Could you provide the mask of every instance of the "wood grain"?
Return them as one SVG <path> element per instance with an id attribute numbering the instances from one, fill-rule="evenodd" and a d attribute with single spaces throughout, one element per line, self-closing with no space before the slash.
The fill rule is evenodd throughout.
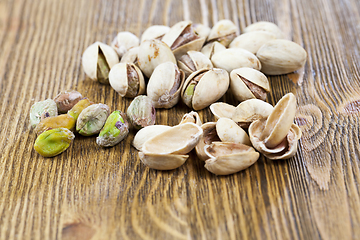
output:
<path id="1" fill-rule="evenodd" d="M 254 0 L 180 0 L 139 0 L 135 1 L 65 0 L 0 0 L 0 130 L 0 235 L 0 239 L 252 239 L 360 239 L 359 159 L 360 63 L 360 46 L 357 39 L 360 34 L 360 2 L 356 0 Z M 108 149 L 98 148 L 93 137 L 76 136 L 76 140 L 66 152 L 54 158 L 43 158 L 32 149 L 36 137 L 28 122 L 29 109 L 34 102 L 54 97 L 61 90 L 76 89 L 95 102 L 107 103 L 112 110 L 126 110 L 131 100 L 120 98 L 110 86 L 101 85 L 86 78 L 81 66 L 81 55 L 86 47 L 97 40 L 109 44 L 118 31 L 130 31 L 139 35 L 148 27 L 155 24 L 173 25 L 184 18 L 210 26 L 224 18 L 231 19 L 238 27 L 239 33 L 249 24 L 262 20 L 271 21 L 278 24 L 288 38 L 302 45 L 308 53 L 308 60 L 304 69 L 292 74 L 270 77 L 273 92 L 267 99 L 273 104 L 289 91 L 296 94 L 299 106 L 296 120 L 303 132 L 297 156 L 287 161 L 271 161 L 261 157 L 255 165 L 241 172 L 228 176 L 216 176 L 208 172 L 193 153 L 184 166 L 172 171 L 157 171 L 148 168 L 141 163 L 134 148 L 130 146 L 134 133 L 119 145 Z M 157 124 L 176 125 L 184 113 L 189 111 L 183 103 L 175 108 L 157 111 Z M 206 108 L 198 113 L 204 122 L 215 120 Z M 222 100 L 237 104 L 231 95 L 225 95 Z"/>

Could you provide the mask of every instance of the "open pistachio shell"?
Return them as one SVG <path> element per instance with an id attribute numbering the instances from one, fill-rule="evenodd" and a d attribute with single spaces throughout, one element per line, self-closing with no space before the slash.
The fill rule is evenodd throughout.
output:
<path id="1" fill-rule="evenodd" d="M 229 142 L 245 144 L 246 145 L 251 146 L 251 143 L 249 137 L 245 131 L 240 127 L 232 120 L 228 118 L 221 118 L 217 121 L 216 126 L 216 130 L 217 134 L 223 143 L 224 142 Z"/>
<path id="2" fill-rule="evenodd" d="M 221 142 L 213 142 L 213 143 L 205 147 L 205 153 L 210 157 L 205 163 L 205 168 L 209 171 L 217 175 L 226 175 L 235 173 L 245 169 L 249 167 L 255 163 L 258 159 L 260 155 L 255 149 L 249 146 L 242 144 L 237 143 Z"/>
<path id="3" fill-rule="evenodd" d="M 254 32 L 250 32 L 242 34 L 237 37 L 230 43 L 229 48 L 241 48 L 249 51 L 255 55 L 262 45 L 263 45 L 268 41 L 276 39 L 276 35 L 272 33 L 263 31 L 252 31 Z"/>
<path id="4" fill-rule="evenodd" d="M 195 148 L 196 153 L 199 159 L 203 161 L 207 160 L 210 157 L 205 153 L 204 148 L 204 147 L 211 144 L 212 142 L 217 141 L 221 141 L 216 131 L 216 122 L 208 122 L 204 124 L 201 127 L 203 131 L 203 134 Z"/>
<path id="5" fill-rule="evenodd" d="M 244 33 L 246 33 L 256 31 L 264 31 L 269 32 L 273 34 L 279 39 L 284 37 L 284 35 L 280 28 L 275 24 L 271 22 L 261 21 L 257 22 L 256 22 L 248 26 L 244 29 Z"/>
<path id="6" fill-rule="evenodd" d="M 191 113 L 186 113 L 183 117 L 180 123 L 178 124 L 183 124 L 189 122 L 197 124 L 199 126 L 203 125 L 202 124 L 201 119 L 200 121 L 200 117 L 197 112 L 193 111 L 189 112 Z"/>
<path id="7" fill-rule="evenodd" d="M 155 25 L 151 26 L 144 31 L 141 37 L 141 42 L 146 41 L 144 40 L 149 40 L 154 39 L 161 40 L 164 35 L 168 32 L 169 32 L 170 28 L 170 27 L 163 25 Z"/>
<path id="8" fill-rule="evenodd" d="M 149 153 L 139 152 L 139 155 L 140 159 L 144 164 L 153 169 L 162 170 L 171 170 L 179 167 L 185 163 L 185 162 L 189 157 L 189 155 L 167 154 L 153 153 Z"/>
<path id="9" fill-rule="evenodd" d="M 120 58 L 131 48 L 139 46 L 139 38 L 131 32 L 123 31 L 124 32 L 119 32 L 112 42 L 111 46 L 117 53 Z"/>
<path id="10" fill-rule="evenodd" d="M 218 52 L 225 50 L 226 48 L 225 46 L 218 42 L 214 41 L 214 42 L 207 43 L 206 45 L 202 47 L 201 51 L 204 55 L 210 59 L 212 58 L 212 56 Z"/>
<path id="11" fill-rule="evenodd" d="M 137 150 L 141 151 L 143 144 L 148 140 L 165 131 L 169 130 L 172 127 L 165 125 L 150 125 L 139 130 L 134 137 L 132 144 Z"/>
<path id="12" fill-rule="evenodd" d="M 218 102 L 211 104 L 210 107 L 209 107 L 214 116 L 215 116 L 216 120 L 223 117 L 228 118 L 232 118 L 233 114 L 235 110 L 235 106 L 233 106 L 229 104 L 222 102 Z"/>
<path id="13" fill-rule="evenodd" d="M 270 90 L 269 82 L 267 78 L 264 74 L 257 70 L 246 67 L 235 69 L 230 73 L 230 89 L 234 95 L 237 100 L 241 102 L 242 101 L 250 99 L 254 99 L 256 98 L 265 101 L 267 94 Z"/>
<path id="14" fill-rule="evenodd" d="M 230 43 L 236 36 L 237 27 L 236 26 L 232 21 L 226 19 L 218 21 L 215 25 L 214 25 L 209 34 L 207 42 L 213 41 L 217 41 L 224 45 L 226 48 Z"/>
<path id="15" fill-rule="evenodd" d="M 203 53 L 196 51 L 188 51 L 187 53 L 180 57 L 178 61 L 178 65 L 180 69 L 184 71 L 186 77 L 187 77 L 192 73 L 198 70 L 211 68 L 213 67 L 212 63 L 209 58 L 206 57 Z"/>
<path id="16" fill-rule="evenodd" d="M 233 120 L 239 124 L 239 126 L 246 128 L 254 121 L 259 119 L 266 118 L 270 115 L 274 108 L 271 104 L 268 103 L 258 99 L 250 99 L 243 102 L 242 102 L 236 107 L 234 112 L 231 118 Z"/>
<path id="17" fill-rule="evenodd" d="M 203 37 L 203 38 L 207 39 L 208 36 L 211 30 L 211 28 L 207 26 L 203 25 L 205 24 L 196 23 L 192 25 L 194 26 L 193 27 L 195 31 L 199 36 L 199 37 Z"/>

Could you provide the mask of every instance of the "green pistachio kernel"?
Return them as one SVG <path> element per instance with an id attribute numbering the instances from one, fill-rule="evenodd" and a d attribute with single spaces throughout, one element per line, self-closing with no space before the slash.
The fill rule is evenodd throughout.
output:
<path id="1" fill-rule="evenodd" d="M 192 97 L 193 97 L 196 85 L 196 83 L 193 83 L 189 84 L 185 91 L 183 96 L 183 100 L 186 105 L 190 107 L 192 107 Z"/>
<path id="2" fill-rule="evenodd" d="M 95 104 L 91 105 L 83 110 L 80 114 L 77 120 L 76 125 L 76 129 L 81 135 L 88 136 L 99 133 L 102 128 L 104 125 L 109 115 L 109 108 L 107 105 L 99 103 L 100 104 Z"/>
<path id="3" fill-rule="evenodd" d="M 97 70 L 97 78 L 100 83 L 105 84 L 109 84 L 109 77 L 110 68 L 104 55 L 99 45 L 98 49 L 98 53 Z"/>
<path id="4" fill-rule="evenodd" d="M 127 116 L 129 120 L 129 121 L 134 128 L 138 130 L 144 127 L 155 124 L 156 116 L 156 111 L 153 105 L 151 100 L 148 96 L 142 95 L 135 97 L 134 99 L 131 103 L 127 110 Z"/>
<path id="5" fill-rule="evenodd" d="M 33 128 L 37 126 L 40 122 L 43 119 L 47 117 L 52 117 L 57 116 L 58 112 L 57 106 L 55 101 L 51 99 L 47 99 L 47 100 L 34 103 L 31 108 L 30 113 L 30 123 Z"/>
<path id="6" fill-rule="evenodd" d="M 121 111 L 117 110 L 110 114 L 106 122 L 99 135 L 96 139 L 96 143 L 100 146 L 104 147 L 108 147 L 113 146 L 117 144 L 121 141 L 128 135 L 129 131 L 129 125 L 125 117 Z"/>
<path id="7" fill-rule="evenodd" d="M 65 128 L 55 128 L 57 129 L 52 129 L 44 132 L 38 136 L 36 140 L 34 145 L 34 149 L 41 155 L 45 157 L 52 157 L 57 155 L 61 153 L 67 149 L 72 141 L 75 137 L 73 133 L 69 130 Z"/>

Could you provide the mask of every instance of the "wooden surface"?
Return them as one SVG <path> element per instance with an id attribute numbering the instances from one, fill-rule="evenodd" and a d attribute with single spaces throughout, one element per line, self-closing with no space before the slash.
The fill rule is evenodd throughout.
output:
<path id="1" fill-rule="evenodd" d="M 0 159 L 0 239 L 217 239 L 360 239 L 359 154 L 360 65 L 359 60 L 360 4 L 358 0 L 185 0 L 140 0 L 136 1 L 62 0 L 0 0 Z M 297 155 L 288 161 L 270 161 L 261 157 L 257 163 L 248 169 L 234 175 L 219 177 L 207 172 L 194 154 L 182 167 L 173 171 L 158 171 L 149 169 L 141 163 L 134 148 L 130 147 L 133 133 L 124 142 L 110 149 L 97 147 L 94 137 L 78 137 L 67 151 L 55 158 L 43 158 L 32 149 L 36 137 L 28 122 L 29 110 L 34 102 L 54 97 L 61 90 L 76 89 L 95 102 L 107 103 L 111 109 L 125 110 L 131 101 L 119 97 L 111 87 L 96 83 L 86 77 L 81 66 L 81 55 L 86 47 L 97 40 L 109 43 L 118 31 L 127 30 L 139 35 L 149 26 L 155 24 L 173 25 L 178 21 L 188 19 L 211 26 L 223 17 L 233 20 L 241 31 L 245 26 L 256 21 L 265 20 L 277 23 L 288 38 L 302 45 L 308 53 L 308 60 L 304 69 L 294 74 L 270 77 L 273 94 L 267 99 L 273 104 L 286 92 L 296 93 L 299 107 L 296 121 L 304 132 Z M 181 105 L 173 109 L 157 111 L 157 123 L 175 125 L 189 109 Z M 214 120 L 208 109 L 199 112 L 203 121 Z M 236 104 L 229 95 L 221 99 Z"/>

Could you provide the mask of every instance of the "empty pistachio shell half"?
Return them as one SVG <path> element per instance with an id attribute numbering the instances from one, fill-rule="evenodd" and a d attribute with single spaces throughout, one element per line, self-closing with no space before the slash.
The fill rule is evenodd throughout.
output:
<path id="1" fill-rule="evenodd" d="M 301 68 L 305 65 L 307 54 L 305 50 L 298 44 L 288 40 L 281 39 L 277 39 L 268 42 L 263 45 L 258 51 L 256 55 L 260 61 L 262 66 L 261 71 L 266 74 L 271 75 L 277 75 L 290 73 L 297 70 Z"/>
<path id="2" fill-rule="evenodd" d="M 194 26 L 193 27 L 195 31 L 198 35 L 198 36 L 203 38 L 206 39 L 207 39 L 208 36 L 211 30 L 211 28 L 210 27 L 203 25 L 205 24 L 196 23 L 192 25 Z"/>
<path id="3" fill-rule="evenodd" d="M 148 96 L 143 95 L 139 96 L 138 96 L 132 101 L 127 110 L 127 116 L 132 126 L 136 129 L 140 129 L 147 126 L 156 124 L 155 123 L 156 117 L 156 111 L 153 105 L 151 100 Z"/>
<path id="4" fill-rule="evenodd" d="M 208 42 L 215 41 L 219 42 L 226 47 L 230 44 L 230 43 L 236 36 L 237 27 L 236 26 L 232 21 L 225 19 L 226 20 L 221 20 L 216 23 L 211 30 L 208 37 Z"/>
<path id="5" fill-rule="evenodd" d="M 198 70 L 211 68 L 213 67 L 212 63 L 209 58 L 206 57 L 203 53 L 195 51 L 188 51 L 187 53 L 180 57 L 178 61 L 178 65 L 180 69 L 184 71 L 185 75 L 185 77 L 187 77 L 192 73 Z"/>
<path id="6" fill-rule="evenodd" d="M 65 128 L 71 130 L 73 130 L 75 127 L 76 121 L 73 117 L 68 114 L 62 114 L 57 116 L 51 117 L 49 117 L 42 119 L 40 123 L 35 127 L 34 131 L 36 134 L 40 134 L 48 130 L 58 128 Z"/>
<path id="7" fill-rule="evenodd" d="M 255 55 L 248 51 L 244 49 L 238 48 L 231 48 L 233 49 L 228 49 L 221 51 L 217 53 L 212 56 L 211 60 L 215 67 L 224 69 L 230 73 L 233 70 L 238 68 L 247 67 L 259 70 L 261 69 L 261 64 L 259 60 Z"/>
<path id="8" fill-rule="evenodd" d="M 206 45 L 202 47 L 201 51 L 204 55 L 210 59 L 212 58 L 212 56 L 218 52 L 222 51 L 226 49 L 226 47 L 220 43 L 215 41 L 216 42 L 211 42 L 206 44 Z"/>
<path id="9" fill-rule="evenodd" d="M 181 96 L 184 103 L 191 108 L 195 110 L 200 110 L 208 106 L 212 103 L 216 101 L 223 96 L 226 92 L 229 86 L 229 75 L 225 70 L 217 68 L 210 69 L 205 69 L 199 70 L 191 74 L 186 80 L 181 92 Z"/>
<path id="10" fill-rule="evenodd" d="M 69 130 L 65 128 L 55 128 L 57 129 L 52 129 L 44 132 L 38 136 L 36 140 L 34 145 L 34 149 L 40 154 L 45 157 L 52 157 L 57 155 L 61 153 L 67 149 L 72 141 L 75 137 L 73 133 Z"/>
<path id="11" fill-rule="evenodd" d="M 37 126 L 40 122 L 42 118 L 51 117 L 57 116 L 58 112 L 57 106 L 55 101 L 51 99 L 47 99 L 47 100 L 34 103 L 31 108 L 30 111 L 30 123 L 33 128 Z"/>
<path id="12" fill-rule="evenodd" d="M 237 37 L 230 43 L 229 48 L 241 48 L 249 51 L 255 55 L 262 45 L 263 45 L 268 41 L 276 39 L 276 35 L 272 33 L 263 31 L 252 31 L 254 32 L 250 32 L 242 34 Z"/>
<path id="13" fill-rule="evenodd" d="M 99 42 L 95 42 L 95 43 L 89 46 L 84 52 L 82 56 L 82 65 L 84 70 L 86 74 L 90 79 L 101 82 L 99 83 L 107 84 L 109 83 L 108 79 L 108 75 L 110 70 L 113 66 L 119 62 L 119 59 L 117 54 L 113 48 L 103 43 Z"/>
<path id="14" fill-rule="evenodd" d="M 274 108 L 271 104 L 268 103 L 258 99 L 252 99 L 241 102 L 236 108 L 231 118 L 234 121 L 240 126 L 244 128 L 248 128 L 251 123 L 259 119 L 266 118 L 271 114 Z"/>
<path id="15" fill-rule="evenodd" d="M 54 99 L 58 108 L 59 113 L 66 113 L 77 103 L 83 98 L 81 94 L 81 93 L 71 90 L 69 91 L 65 91 L 58 94 Z"/>
<path id="16" fill-rule="evenodd" d="M 232 118 L 235 108 L 234 106 L 223 102 L 218 102 L 211 104 L 210 107 L 209 107 L 216 120 L 223 117 L 228 118 Z"/>
<path id="17" fill-rule="evenodd" d="M 180 123 L 178 124 L 183 124 L 189 122 L 197 124 L 199 126 L 203 125 L 202 124 L 201 119 L 200 121 L 200 117 L 198 113 L 194 111 L 189 112 L 191 113 L 186 113 L 183 117 Z"/>
<path id="18" fill-rule="evenodd" d="M 130 49 L 122 56 L 122 57 L 120 61 L 120 63 L 132 63 L 136 65 L 137 65 L 138 59 L 138 57 L 139 47 L 134 47 Z"/>
<path id="19" fill-rule="evenodd" d="M 144 40 L 149 40 L 154 39 L 161 40 L 164 35 L 168 32 L 169 32 L 170 28 L 170 27 L 163 25 L 153 25 L 146 29 L 141 36 L 141 42 L 146 41 Z"/>
<path id="20" fill-rule="evenodd" d="M 184 82 L 184 73 L 178 69 L 177 65 L 171 62 L 166 62 L 157 66 L 150 78 L 148 83 L 147 90 L 147 95 L 151 100 L 155 108 L 170 108 L 177 104 L 180 98 L 180 92 Z"/>
<path id="21" fill-rule="evenodd" d="M 204 148 L 205 146 L 209 145 L 213 142 L 217 141 L 221 141 L 218 135 L 217 136 L 216 126 L 216 122 L 206 122 L 208 123 L 204 123 L 201 127 L 203 131 L 203 134 L 195 148 L 196 153 L 199 159 L 203 161 L 207 160 L 210 157 L 205 153 Z"/>
<path id="22" fill-rule="evenodd" d="M 264 74 L 257 70 L 247 67 L 235 69 L 230 73 L 230 89 L 236 99 L 241 102 L 242 101 L 256 98 L 265 101 L 267 94 L 270 90 L 269 82 L 267 78 Z"/>
<path id="23" fill-rule="evenodd" d="M 269 32 L 275 35 L 277 39 L 283 38 L 284 36 L 284 35 L 280 28 L 275 24 L 271 22 L 261 21 L 259 21 L 248 26 L 244 29 L 244 33 L 246 33 L 256 31 L 264 31 Z"/>
<path id="24" fill-rule="evenodd" d="M 150 125 L 139 130 L 134 137 L 132 144 L 137 150 L 141 151 L 143 144 L 148 140 L 165 131 L 169 130 L 172 127 L 165 125 Z"/>
<path id="25" fill-rule="evenodd" d="M 96 143 L 100 146 L 105 147 L 109 147 L 113 146 L 117 144 L 121 141 L 128 135 L 129 131 L 129 125 L 125 117 L 121 111 L 117 110 L 117 111 L 112 112 L 107 119 L 97 138 L 96 139 Z"/>
<path id="26" fill-rule="evenodd" d="M 96 134 L 100 132 L 106 121 L 109 115 L 109 108 L 107 105 L 99 103 L 100 104 L 95 104 L 91 105 L 83 110 L 80 114 L 77 120 L 76 125 L 76 129 L 81 135 L 88 136 Z"/>
<path id="27" fill-rule="evenodd" d="M 111 45 L 111 46 L 117 53 L 120 58 L 131 48 L 139 46 L 139 38 L 131 32 L 123 31 L 124 32 L 119 32 L 112 42 Z"/>
<path id="28" fill-rule="evenodd" d="M 143 75 L 141 71 L 135 64 L 131 63 L 120 63 L 115 65 L 114 65 L 109 74 L 109 82 L 112 88 L 117 92 L 118 92 L 121 97 L 126 97 L 133 98 L 144 93 L 145 93 L 145 83 Z"/>
<path id="29" fill-rule="evenodd" d="M 249 137 L 245 131 L 240 127 L 232 120 L 228 118 L 221 118 L 217 121 L 216 126 L 216 130 L 217 134 L 223 143 L 224 142 L 228 142 L 239 143 L 251 146 L 251 143 Z"/>
<path id="30" fill-rule="evenodd" d="M 168 45 L 163 42 L 158 40 L 153 39 L 151 40 L 146 40 L 142 42 L 139 49 L 138 58 L 138 65 L 144 74 L 145 76 L 150 77 L 156 67 L 162 63 L 169 62 L 176 64 L 176 60 L 174 55 L 172 51 L 169 47 Z"/>
<path id="31" fill-rule="evenodd" d="M 205 168 L 209 171 L 217 175 L 226 175 L 235 173 L 245 169 L 249 167 L 255 163 L 259 159 L 260 154 L 251 147 L 246 145 L 237 143 L 219 142 L 213 142 L 213 143 L 205 147 L 205 153 L 210 157 L 205 163 Z"/>
<path id="32" fill-rule="evenodd" d="M 139 152 L 139 157 L 142 162 L 149 167 L 153 169 L 162 170 L 171 170 L 179 167 L 185 163 L 185 162 L 189 157 L 189 155 L 169 154 L 149 153 Z"/>

